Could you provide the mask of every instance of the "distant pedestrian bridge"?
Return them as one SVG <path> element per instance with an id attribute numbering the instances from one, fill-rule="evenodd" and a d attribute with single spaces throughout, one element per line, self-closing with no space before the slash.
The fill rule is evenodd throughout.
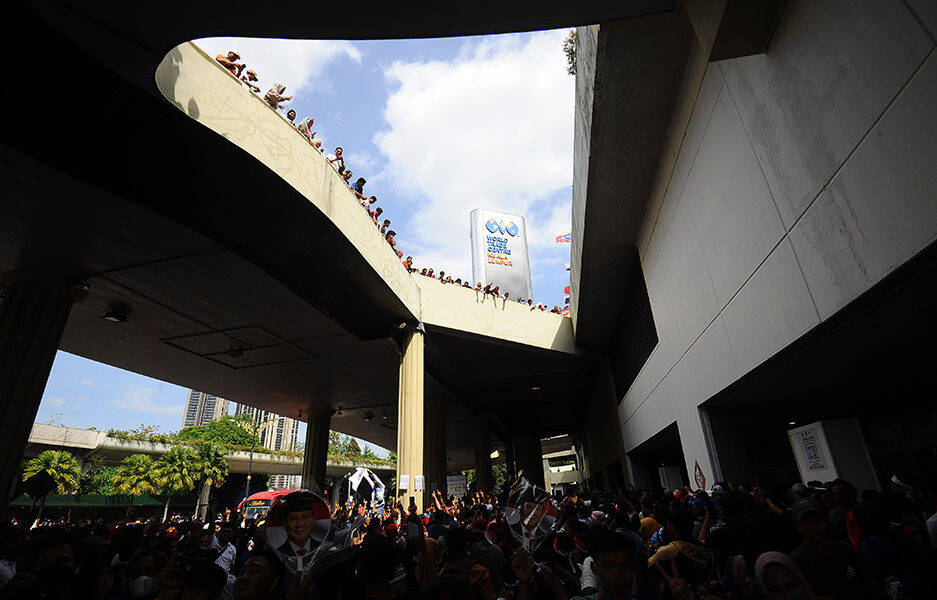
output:
<path id="1" fill-rule="evenodd" d="M 91 458 L 99 458 L 103 464 L 118 464 L 126 457 L 134 454 L 161 455 L 167 452 L 173 445 L 143 441 L 125 441 L 107 436 L 106 432 L 47 424 L 35 423 L 32 428 L 24 455 L 27 460 L 46 450 L 65 450 L 73 454 L 83 467 Z M 302 475 L 303 457 L 280 454 L 271 454 L 256 450 L 253 454 L 253 472 L 272 475 Z M 383 480 L 388 480 L 395 473 L 395 466 L 358 460 L 334 460 L 331 456 L 327 463 L 327 475 L 335 479 L 340 479 L 358 467 L 366 467 L 377 473 Z M 251 454 L 246 451 L 235 451 L 225 455 L 231 473 L 247 473 Z"/>

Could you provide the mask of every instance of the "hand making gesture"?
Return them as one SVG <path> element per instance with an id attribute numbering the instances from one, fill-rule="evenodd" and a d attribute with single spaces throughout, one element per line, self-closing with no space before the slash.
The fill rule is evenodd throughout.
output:
<path id="1" fill-rule="evenodd" d="M 680 577 L 674 559 L 669 559 L 670 573 L 662 566 L 660 562 L 656 562 L 655 566 L 667 584 L 674 600 L 696 600 L 696 595 L 692 586 L 684 579 Z"/>

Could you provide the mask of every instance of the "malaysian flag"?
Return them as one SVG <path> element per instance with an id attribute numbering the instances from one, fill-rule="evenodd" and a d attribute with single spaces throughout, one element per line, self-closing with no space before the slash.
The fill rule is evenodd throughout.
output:
<path id="1" fill-rule="evenodd" d="M 564 235 L 560 235 L 556 236 L 555 241 L 557 243 L 570 243 L 572 239 L 572 233 L 568 233 Z"/>

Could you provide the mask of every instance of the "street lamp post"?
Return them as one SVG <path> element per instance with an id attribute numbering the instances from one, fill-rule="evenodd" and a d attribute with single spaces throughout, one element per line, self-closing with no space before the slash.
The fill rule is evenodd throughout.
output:
<path id="1" fill-rule="evenodd" d="M 250 494 L 250 485 L 252 477 L 252 461 L 258 433 L 264 429 L 272 423 L 276 422 L 277 418 L 273 418 L 263 423 L 256 423 L 252 420 L 249 422 L 245 422 L 245 425 L 250 425 L 252 433 L 252 441 L 249 459 L 249 467 L 247 475 L 247 479 L 245 489 L 245 501 Z"/>

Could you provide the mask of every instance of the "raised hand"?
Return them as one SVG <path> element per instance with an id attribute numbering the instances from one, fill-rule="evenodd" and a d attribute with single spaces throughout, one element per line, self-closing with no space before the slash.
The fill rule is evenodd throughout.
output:
<path id="1" fill-rule="evenodd" d="M 656 562 L 655 566 L 669 587 L 674 600 L 696 600 L 696 595 L 692 586 L 684 579 L 680 578 L 674 559 L 669 559 L 670 573 L 661 565 L 661 562 Z"/>

